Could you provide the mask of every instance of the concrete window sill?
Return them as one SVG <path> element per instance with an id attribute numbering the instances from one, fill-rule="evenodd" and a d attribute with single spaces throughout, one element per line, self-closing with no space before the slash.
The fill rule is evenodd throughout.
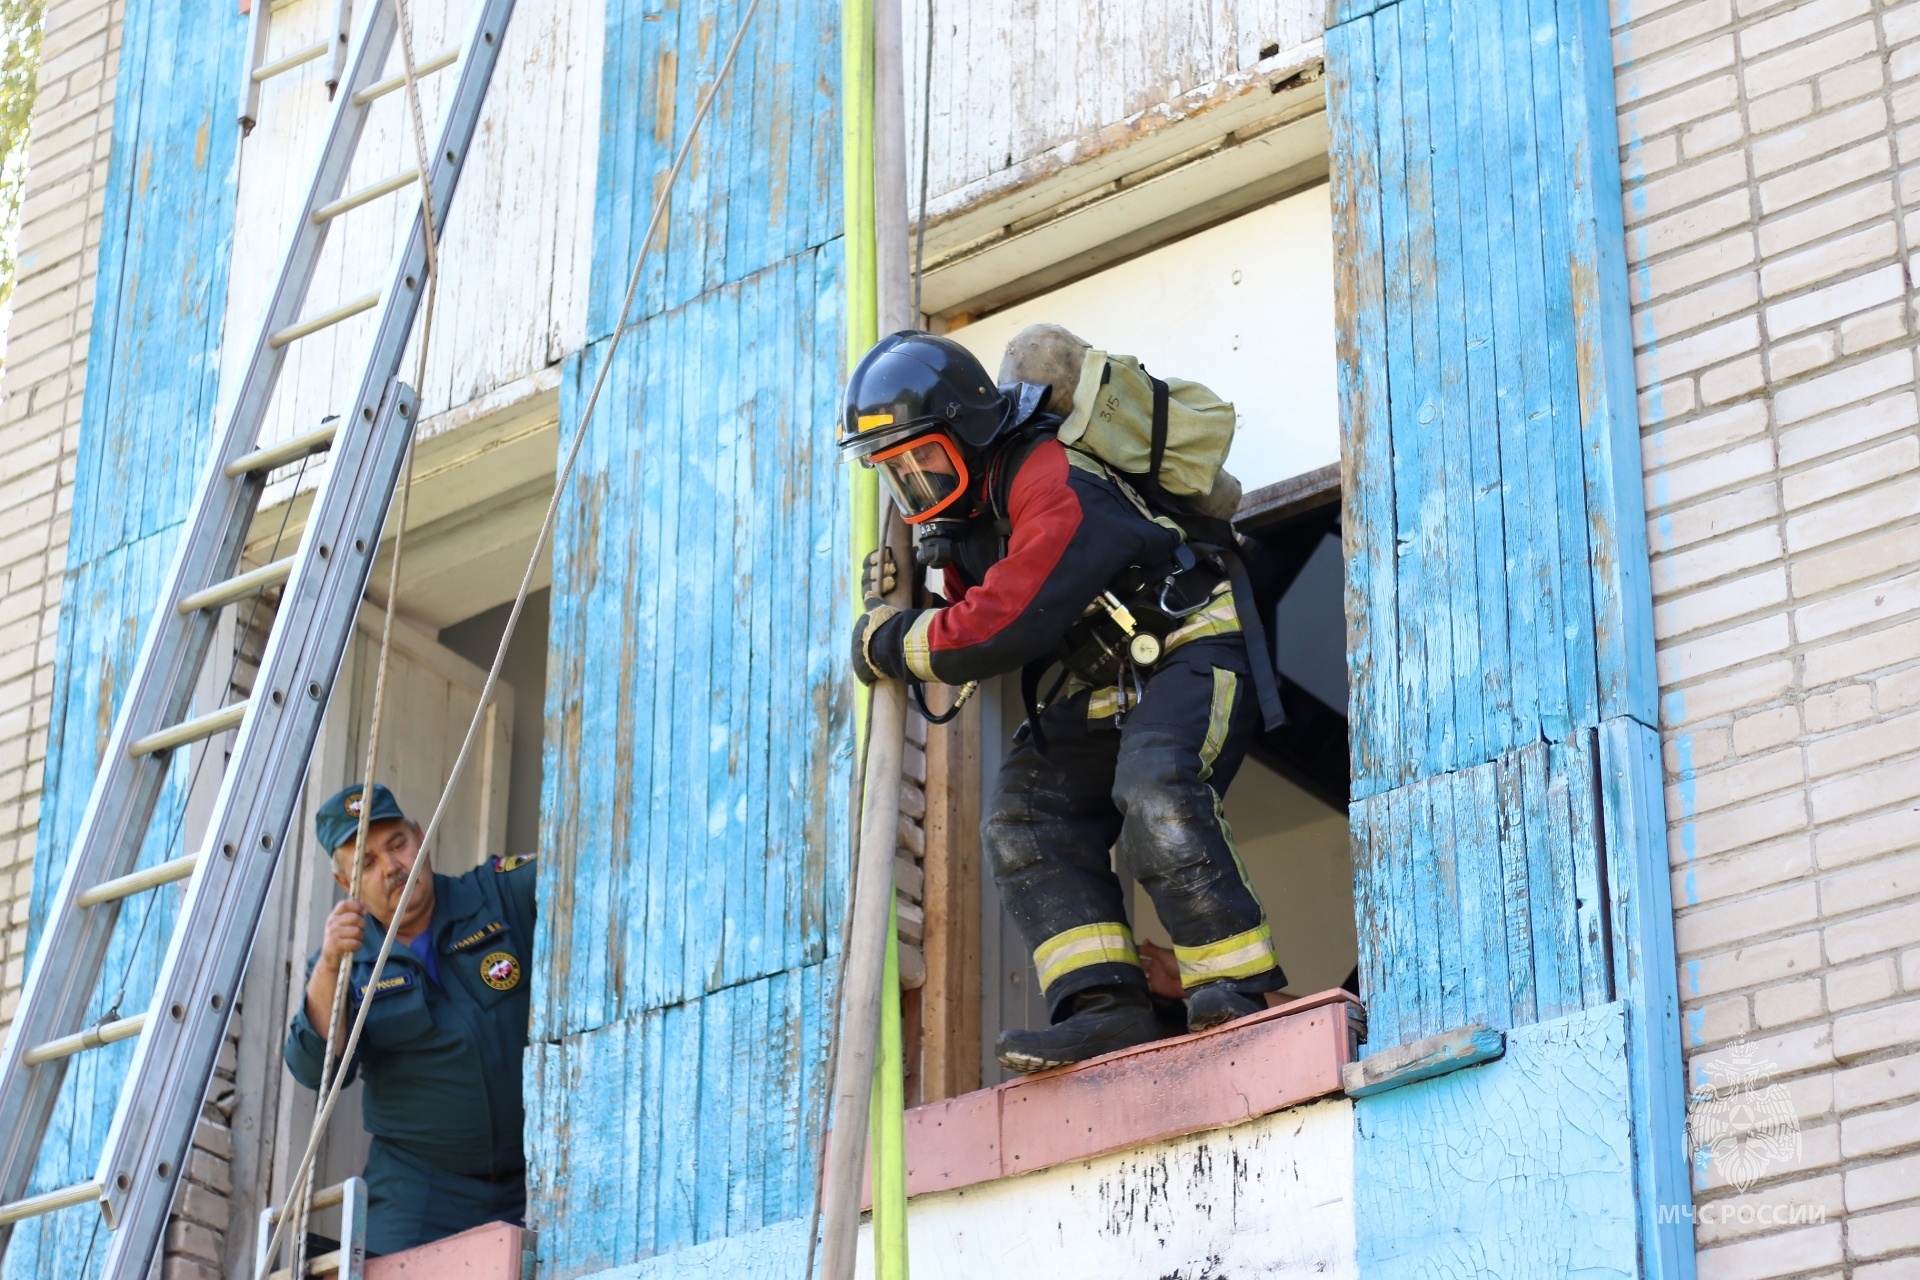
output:
<path id="1" fill-rule="evenodd" d="M 1152 1043 L 908 1110 L 905 1119 L 908 1196 L 952 1190 L 1242 1122 L 1342 1091 L 1341 1068 L 1354 1058 L 1364 1022 L 1363 1006 L 1349 993 L 1339 989 L 1318 993 L 1212 1030 Z"/>

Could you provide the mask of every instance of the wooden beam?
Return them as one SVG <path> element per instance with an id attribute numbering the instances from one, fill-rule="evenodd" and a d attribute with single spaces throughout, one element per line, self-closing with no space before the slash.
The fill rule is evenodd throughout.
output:
<path id="1" fill-rule="evenodd" d="M 1343 1090 L 1351 1097 L 1368 1096 L 1501 1057 L 1505 1051 L 1505 1039 L 1502 1031 L 1475 1024 L 1415 1040 L 1346 1064 L 1342 1069 Z"/>
<path id="2" fill-rule="evenodd" d="M 1242 532 L 1265 531 L 1341 501 L 1341 468 L 1338 462 L 1292 477 L 1245 494 L 1232 522 Z"/>
<path id="3" fill-rule="evenodd" d="M 980 1088 L 980 855 L 979 699 L 974 699 L 950 724 L 928 728 L 926 750 L 926 797 L 924 879 L 926 982 L 921 994 L 921 1098 L 928 1103 Z"/>

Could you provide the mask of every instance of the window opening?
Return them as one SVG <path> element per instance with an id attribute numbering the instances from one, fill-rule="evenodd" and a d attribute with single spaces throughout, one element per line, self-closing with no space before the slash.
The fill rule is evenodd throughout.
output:
<path id="1" fill-rule="evenodd" d="M 525 510 L 542 509 L 551 489 L 550 477 L 501 491 L 500 479 L 458 467 L 448 472 L 443 515 L 408 531 L 407 568 L 394 630 L 378 781 L 390 787 L 410 816 L 425 824 L 459 750 L 505 620 L 530 545 Z M 263 1085 L 258 1145 L 241 1156 L 256 1162 L 267 1203 L 280 1203 L 309 1131 L 315 1095 L 288 1077 L 279 1052 L 295 1003 L 303 998 L 307 959 L 316 951 L 325 917 L 340 896 L 313 836 L 313 808 L 339 788 L 360 778 L 383 617 L 376 602 L 363 605 L 309 771 L 307 799 L 250 965 L 241 1059 L 256 1062 Z M 507 657 L 488 722 L 435 843 L 433 868 L 457 876 L 492 856 L 538 851 L 543 723 L 551 590 L 543 586 L 529 595 Z M 360 1082 L 343 1091 L 316 1165 L 316 1185 L 329 1185 L 364 1169 L 370 1143 L 360 1118 Z M 322 1238 L 334 1230 L 335 1211 L 317 1212 L 311 1229 Z M 385 585 L 385 557 L 372 575 L 376 591 Z"/>
<path id="2" fill-rule="evenodd" d="M 1135 355 L 1155 374 L 1200 380 L 1237 406 L 1240 428 L 1226 465 L 1248 490 L 1237 525 L 1259 545 L 1251 567 L 1279 602 L 1269 622 L 1289 724 L 1258 739 L 1222 802 L 1236 845 L 1269 916 L 1290 996 L 1347 985 L 1356 967 L 1351 858 L 1346 817 L 1348 769 L 1343 566 L 1339 538 L 1339 440 L 1329 188 L 1310 188 L 950 331 L 993 371 L 1009 338 L 1030 323 L 1057 322 L 1103 349 Z M 980 1084 L 1009 1079 L 994 1057 L 994 1042 L 1001 1029 L 1045 1026 L 1047 1018 L 1031 956 L 984 865 L 979 876 Z M 1023 711 L 1017 674 L 992 681 L 978 696 L 977 784 L 984 799 Z M 1144 890 L 1127 885 L 1137 937 L 1169 946 Z"/>
<path id="3" fill-rule="evenodd" d="M 507 792 L 504 845 L 507 854 L 535 852 L 539 849 L 540 803 L 543 780 L 543 735 L 551 588 L 529 592 L 502 668 L 501 681 L 513 687 L 515 702 Z M 510 601 L 440 630 L 437 642 L 484 669 L 491 664 L 512 606 Z"/>

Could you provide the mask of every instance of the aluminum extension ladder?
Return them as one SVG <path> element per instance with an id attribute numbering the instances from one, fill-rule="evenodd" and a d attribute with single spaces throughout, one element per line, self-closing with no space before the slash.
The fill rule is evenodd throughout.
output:
<path id="1" fill-rule="evenodd" d="M 396 376 L 421 299 L 426 270 L 425 222 L 417 211 L 384 291 L 301 318 L 328 228 L 343 213 L 421 180 L 415 169 L 349 194 L 341 193 L 373 102 L 404 87 L 404 76 L 382 76 L 399 32 L 395 0 L 376 0 L 367 8 L 332 110 L 330 129 L 230 417 L 216 441 L 41 936 L 0 1064 L 0 1257 L 15 1222 L 94 1201 L 112 1234 L 102 1274 L 112 1280 L 143 1280 L 161 1235 L 272 876 L 302 789 L 310 755 L 370 572 L 415 417 L 416 397 Z M 380 320 L 352 404 L 333 425 L 265 449 L 256 444 L 287 347 L 301 338 L 377 306 Z M 70 1057 L 135 1036 L 138 1041 L 94 1179 L 27 1194 Z M 189 882 L 148 1010 L 91 1026 L 84 1025 L 123 900 L 184 878 Z M 238 728 L 201 852 L 135 871 L 175 749 Z M 444 227 L 514 0 L 481 0 L 477 20 L 458 60 L 460 67 L 426 175 L 438 229 Z M 284 582 L 283 592 L 250 699 L 185 720 L 220 609 Z M 295 554 L 248 573 L 236 571 L 269 471 L 325 449 L 333 455 Z M 258 16 L 273 0 L 253 0 Z"/>
<path id="2" fill-rule="evenodd" d="M 366 1259 L 365 1232 L 368 1192 L 364 1178 L 350 1177 L 340 1183 L 314 1192 L 309 1203 L 310 1210 L 322 1210 L 337 1205 L 341 1206 L 340 1239 L 335 1250 L 312 1257 L 306 1268 L 309 1275 L 333 1274 L 336 1280 L 363 1280 Z M 281 1213 L 279 1208 L 267 1207 L 259 1215 L 253 1275 L 273 1280 L 291 1280 L 291 1267 L 269 1272 L 269 1246 Z"/>

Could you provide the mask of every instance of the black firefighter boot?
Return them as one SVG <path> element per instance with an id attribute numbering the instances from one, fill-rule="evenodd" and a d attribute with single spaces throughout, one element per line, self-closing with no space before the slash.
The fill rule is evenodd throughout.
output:
<path id="1" fill-rule="evenodd" d="M 1267 1006 L 1263 996 L 1242 993 L 1231 980 L 1220 980 L 1196 986 L 1187 993 L 1187 1020 L 1190 1031 L 1201 1031 L 1266 1010 Z"/>
<path id="2" fill-rule="evenodd" d="M 1162 1038 L 1164 1034 L 1155 1015 L 1148 990 L 1130 985 L 1118 984 L 1089 988 L 1069 998 L 1065 1017 L 1043 1030 L 1007 1029 L 998 1035 L 996 1049 L 998 1061 L 1011 1071 L 1030 1073 L 1070 1064 Z"/>

